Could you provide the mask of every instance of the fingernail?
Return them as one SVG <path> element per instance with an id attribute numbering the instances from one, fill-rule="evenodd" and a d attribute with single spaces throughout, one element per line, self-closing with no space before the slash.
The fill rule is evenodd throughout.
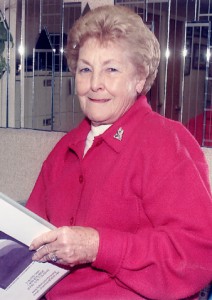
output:
<path id="1" fill-rule="evenodd" d="M 30 245 L 29 250 L 34 250 L 34 245 L 32 245 L 34 244 Z"/>

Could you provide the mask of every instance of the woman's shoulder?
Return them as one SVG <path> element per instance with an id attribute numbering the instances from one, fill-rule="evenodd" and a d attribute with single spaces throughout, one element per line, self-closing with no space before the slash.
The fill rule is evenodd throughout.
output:
<path id="1" fill-rule="evenodd" d="M 180 121 L 176 121 L 163 116 L 155 112 L 152 112 L 152 113 L 146 121 L 147 125 L 147 128 L 151 131 L 155 139 L 158 135 L 158 138 L 175 140 L 176 138 L 181 140 L 182 141 L 189 139 L 188 140 L 193 142 L 196 141 L 194 137 L 192 135 L 187 129 Z"/>
<path id="2" fill-rule="evenodd" d="M 172 120 L 165 117 L 154 112 L 153 111 L 145 121 L 143 128 L 147 137 L 146 139 L 150 145 L 154 145 L 154 148 L 160 151 L 164 151 L 168 154 L 178 154 L 183 153 L 186 157 L 188 154 L 194 157 L 203 157 L 203 153 L 201 147 L 193 136 L 181 122 Z"/>

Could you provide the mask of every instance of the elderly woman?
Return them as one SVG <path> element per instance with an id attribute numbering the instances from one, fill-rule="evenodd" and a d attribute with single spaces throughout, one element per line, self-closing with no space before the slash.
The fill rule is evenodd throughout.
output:
<path id="1" fill-rule="evenodd" d="M 181 124 L 167 119 L 152 111 L 145 96 L 155 79 L 159 62 L 159 45 L 157 39 L 144 24 L 139 16 L 130 10 L 120 6 L 102 6 L 91 11 L 77 21 L 70 32 L 67 53 L 70 70 L 75 74 L 77 94 L 83 111 L 86 117 L 79 127 L 70 132 L 58 143 L 45 162 L 27 205 L 33 211 L 57 226 L 56 229 L 37 238 L 32 242 L 30 249 L 37 250 L 32 260 L 43 262 L 52 261 L 70 268 L 70 274 L 53 287 L 47 294 L 45 298 L 55 300 L 78 299 L 160 299 L 179 299 L 193 296 L 212 280 L 212 206 L 207 167 L 203 154 L 197 143 Z"/>

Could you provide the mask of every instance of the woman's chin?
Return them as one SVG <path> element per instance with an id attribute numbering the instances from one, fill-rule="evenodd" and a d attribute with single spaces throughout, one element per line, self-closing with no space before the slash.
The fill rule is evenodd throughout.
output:
<path id="1" fill-rule="evenodd" d="M 92 124 L 93 125 L 95 126 L 110 124 L 112 123 L 109 118 L 104 117 L 96 115 L 94 116 L 88 116 L 88 117 L 90 120 Z"/>
<path id="2" fill-rule="evenodd" d="M 103 121 L 97 121 L 91 120 L 91 124 L 94 126 L 98 126 L 108 124 Z"/>

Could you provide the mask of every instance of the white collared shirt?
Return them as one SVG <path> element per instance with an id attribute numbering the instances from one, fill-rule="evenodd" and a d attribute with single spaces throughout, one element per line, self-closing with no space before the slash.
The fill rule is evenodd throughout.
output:
<path id="1" fill-rule="evenodd" d="M 106 131 L 112 124 L 105 124 L 107 125 L 103 125 L 95 126 L 91 125 L 91 129 L 87 136 L 85 145 L 84 154 L 85 155 L 90 147 L 92 146 L 93 142 L 95 137 L 98 136 Z"/>

